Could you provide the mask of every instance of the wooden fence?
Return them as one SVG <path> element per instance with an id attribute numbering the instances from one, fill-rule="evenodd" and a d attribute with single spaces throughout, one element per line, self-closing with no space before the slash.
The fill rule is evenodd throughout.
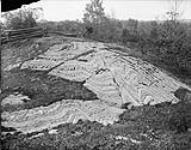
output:
<path id="1" fill-rule="evenodd" d="M 40 27 L 35 27 L 31 28 L 22 29 L 14 30 L 5 30 L 1 32 L 1 43 L 3 44 L 5 43 L 14 41 L 33 37 L 38 37 L 50 35 L 58 35 L 68 37 L 81 37 L 81 33 L 68 33 L 61 31 L 48 31 L 47 29 Z"/>
<path id="2" fill-rule="evenodd" d="M 40 27 L 32 27 L 34 28 L 30 28 L 15 30 L 5 30 L 1 32 L 1 42 L 2 44 L 5 43 L 18 40 L 34 37 L 38 37 L 45 36 L 47 34 L 47 30 Z"/>

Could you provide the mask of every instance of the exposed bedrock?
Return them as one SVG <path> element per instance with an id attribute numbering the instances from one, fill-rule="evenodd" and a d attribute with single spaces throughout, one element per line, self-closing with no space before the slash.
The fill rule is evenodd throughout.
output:
<path id="1" fill-rule="evenodd" d="M 49 76 L 66 79 L 71 81 L 83 83 L 83 85 L 97 95 L 98 100 L 90 101 L 86 101 L 70 99 L 59 101 L 45 107 L 45 106 L 38 107 L 31 109 L 26 109 L 9 113 L 5 112 L 2 113 L 2 117 L 5 121 L 1 123 L 6 127 L 13 127 L 24 133 L 36 132 L 47 128 L 51 128 L 63 123 L 70 122 L 76 123 L 79 119 L 86 120 L 97 121 L 105 124 L 112 123 L 118 120 L 119 113 L 120 115 L 125 110 L 120 108 L 125 104 L 129 104 L 129 106 L 141 106 L 147 104 L 152 105 L 164 102 L 176 103 L 180 100 L 177 94 L 173 94 L 181 87 L 190 91 L 190 87 L 176 80 L 152 65 L 137 58 L 130 56 L 116 53 L 114 48 L 106 46 L 106 44 L 93 42 L 66 42 L 68 43 L 58 44 L 51 47 L 44 53 L 31 60 L 26 61 L 20 65 L 20 70 L 28 69 L 34 71 L 44 71 Z"/>
<path id="2" fill-rule="evenodd" d="M 62 100 L 64 101 L 57 102 L 46 107 L 40 107 L 32 109 L 27 109 L 19 111 L 11 112 L 13 113 L 3 112 L 2 115 L 2 119 L 7 120 L 2 122 L 2 125 L 6 127 L 13 127 L 20 131 L 24 133 L 29 133 L 34 132 L 41 131 L 44 129 L 50 129 L 64 123 L 68 123 L 70 122 L 74 123 L 78 122 L 79 119 L 84 120 L 96 121 L 102 123 L 106 125 L 113 122 L 118 120 L 118 117 L 124 110 L 117 108 L 108 106 L 108 105 L 103 102 L 99 100 L 95 101 L 88 101 L 84 102 L 79 100 Z"/>

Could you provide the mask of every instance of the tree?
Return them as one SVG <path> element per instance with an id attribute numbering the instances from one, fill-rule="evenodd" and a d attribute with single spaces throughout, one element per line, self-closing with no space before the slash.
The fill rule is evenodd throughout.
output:
<path id="1" fill-rule="evenodd" d="M 152 21 L 151 24 L 151 30 L 149 35 L 149 39 L 152 43 L 153 44 L 158 44 L 158 41 L 157 43 L 159 35 L 158 30 L 158 25 L 156 21 Z"/>
<path id="2" fill-rule="evenodd" d="M 8 12 L 3 14 L 2 17 L 4 17 L 6 21 L 5 24 L 7 29 L 20 29 L 33 27 L 37 25 L 36 20 L 39 18 L 42 11 L 42 8 L 38 7 L 39 8 L 34 8 L 24 7 L 19 10 L 15 12 Z"/>
<path id="3" fill-rule="evenodd" d="M 87 30 L 84 33 L 85 36 L 89 38 L 100 39 L 103 35 L 105 33 L 102 33 L 103 30 L 101 29 L 105 28 L 106 23 L 108 19 L 107 18 L 105 15 L 104 9 L 103 6 L 103 0 L 91 0 L 91 3 L 87 4 L 85 10 L 84 16 L 83 19 L 85 27 L 84 29 Z"/>
<path id="4" fill-rule="evenodd" d="M 166 13 L 168 17 L 168 19 L 163 23 L 161 27 L 162 27 L 161 30 L 161 37 L 168 45 L 171 44 L 179 39 L 181 31 L 180 30 L 180 24 L 178 20 L 178 19 L 181 15 L 182 11 L 181 13 L 180 7 L 183 1 L 184 0 L 172 0 L 168 2 L 170 4 L 170 8 L 168 12 L 166 12 Z M 179 34 L 179 30 L 180 32 Z"/>
<path id="5" fill-rule="evenodd" d="M 172 21 L 176 21 L 180 15 L 181 14 L 180 9 L 181 3 L 184 1 L 182 0 L 171 0 L 170 2 L 170 6 L 171 6 L 170 10 L 166 13 L 170 20 Z"/>
<path id="6" fill-rule="evenodd" d="M 129 19 L 125 24 L 122 31 L 121 37 L 124 44 L 127 42 L 137 42 L 138 40 L 138 21 L 133 19 Z"/>
<path id="7" fill-rule="evenodd" d="M 91 3 L 86 5 L 86 9 L 85 7 L 86 13 L 85 12 L 83 20 L 85 23 L 96 24 L 100 24 L 103 20 L 104 18 L 105 20 L 105 14 L 104 9 L 102 5 L 103 5 L 103 1 L 101 0 L 91 0 Z"/>

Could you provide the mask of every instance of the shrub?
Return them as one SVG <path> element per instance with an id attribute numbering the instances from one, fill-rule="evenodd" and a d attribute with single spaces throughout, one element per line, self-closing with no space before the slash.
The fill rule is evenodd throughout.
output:
<path id="1" fill-rule="evenodd" d="M 176 105 L 176 106 L 172 111 L 171 115 L 169 117 L 168 121 L 168 125 L 169 129 L 175 131 L 176 133 L 180 133 L 187 132 L 188 128 L 190 128 L 191 126 L 190 122 L 191 120 L 191 113 L 190 108 L 191 104 L 190 103 L 180 102 L 180 103 Z"/>
<path id="2" fill-rule="evenodd" d="M 6 22 L 5 24 L 7 29 L 20 29 L 33 27 L 37 25 L 36 19 L 37 21 L 38 17 L 39 19 L 40 13 L 42 10 L 42 8 L 32 8 L 24 7 L 19 10 L 15 12 L 16 11 L 12 12 L 8 12 L 3 15 L 4 18 L 5 16 Z"/>

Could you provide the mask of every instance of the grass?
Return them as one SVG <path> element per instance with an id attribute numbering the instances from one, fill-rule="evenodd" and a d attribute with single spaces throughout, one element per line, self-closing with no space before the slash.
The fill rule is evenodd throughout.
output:
<path id="1" fill-rule="evenodd" d="M 23 109 L 27 109 L 36 107 L 41 106 L 46 106 L 57 101 L 59 101 L 65 99 L 73 99 L 92 100 L 97 99 L 97 95 L 92 92 L 85 87 L 84 87 L 82 82 L 77 82 L 71 81 L 56 77 L 45 74 L 45 72 L 39 71 L 19 70 L 15 69 L 14 71 L 6 73 L 3 76 L 2 95 L 1 97 L 3 98 L 7 96 L 16 92 L 18 92 L 29 97 L 31 100 L 23 104 L 25 105 L 15 106 L 10 106 L 8 105 L 4 107 L 2 107 L 2 110 L 11 111 Z"/>
<path id="2" fill-rule="evenodd" d="M 3 141 L 3 148 L 11 150 L 15 149 L 24 150 L 36 150 L 40 149 L 61 150 L 80 150 L 78 149 L 87 150 L 123 150 L 143 150 L 161 150 L 165 149 L 180 150 L 189 150 L 191 147 L 191 131 L 188 130 L 191 128 L 191 110 L 190 112 L 191 103 L 180 103 L 172 105 L 167 103 L 163 103 L 155 106 L 146 106 L 134 108 L 131 110 L 127 110 L 120 116 L 120 120 L 112 125 L 104 126 L 97 122 L 83 121 L 79 120 L 77 124 L 70 124 L 72 123 L 64 124 L 54 128 L 58 130 L 58 134 L 49 134 L 47 130 L 42 131 L 44 135 L 33 139 L 29 139 L 33 134 L 24 135 L 20 134 L 20 135 L 7 136 Z M 116 136 L 120 136 L 127 137 L 127 140 L 121 139 L 116 139 Z M 187 126 L 186 130 L 180 130 L 180 126 Z M 133 142 L 133 140 L 140 142 L 140 143 Z M 188 120 L 185 122 L 182 120 Z"/>

